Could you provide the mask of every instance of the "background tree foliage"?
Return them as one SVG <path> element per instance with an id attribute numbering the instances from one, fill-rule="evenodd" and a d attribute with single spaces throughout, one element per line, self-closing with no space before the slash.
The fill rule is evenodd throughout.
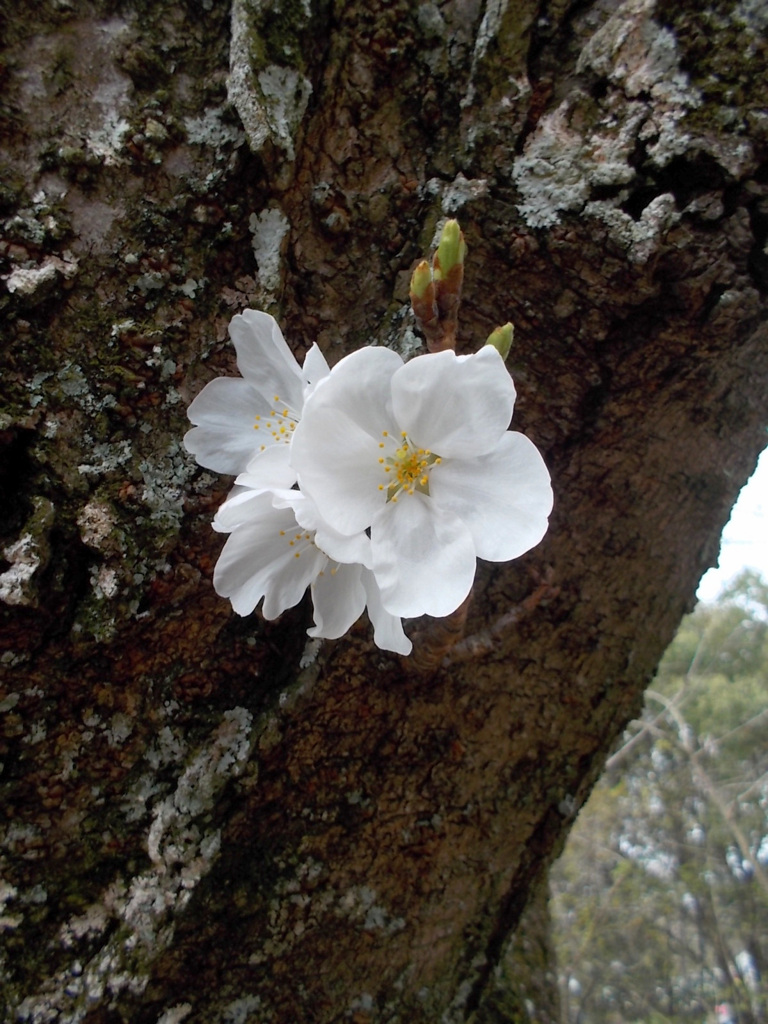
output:
<path id="1" fill-rule="evenodd" d="M 758 576 L 746 572 L 715 604 L 701 605 L 684 620 L 648 692 L 643 716 L 630 727 L 575 825 L 564 854 L 553 873 L 554 913 L 566 1021 L 699 1021 L 713 1018 L 715 1005 L 728 1003 L 743 1024 L 767 1020 L 768 1012 L 768 629 L 768 587 Z"/>

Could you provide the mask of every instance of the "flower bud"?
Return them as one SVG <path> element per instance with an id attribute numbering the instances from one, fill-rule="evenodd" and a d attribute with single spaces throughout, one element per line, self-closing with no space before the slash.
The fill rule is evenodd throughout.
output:
<path id="1" fill-rule="evenodd" d="M 432 283 L 432 273 L 429 265 L 426 260 L 422 260 L 418 265 L 413 272 L 410 285 L 410 294 L 418 299 L 424 298 L 425 294 Z"/>
<path id="2" fill-rule="evenodd" d="M 514 331 L 513 323 L 507 322 L 505 325 L 495 328 L 489 336 L 485 344 L 494 346 L 505 361 L 511 349 Z"/>
<path id="3" fill-rule="evenodd" d="M 453 267 L 457 265 L 463 265 L 466 252 L 464 237 L 457 220 L 451 219 L 446 222 L 442 231 L 439 245 L 434 257 L 434 276 L 438 281 L 448 276 Z"/>

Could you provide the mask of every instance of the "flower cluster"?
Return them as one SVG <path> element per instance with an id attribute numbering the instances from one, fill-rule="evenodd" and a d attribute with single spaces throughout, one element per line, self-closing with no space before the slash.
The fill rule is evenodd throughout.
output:
<path id="1" fill-rule="evenodd" d="M 497 349 L 488 344 L 472 356 L 458 356 L 450 349 L 404 361 L 390 349 L 369 346 L 345 357 L 331 370 L 315 344 L 299 368 L 272 316 L 248 309 L 229 326 L 242 378 L 220 378 L 210 382 L 188 408 L 193 425 L 184 442 L 202 466 L 237 475 L 234 489 L 214 517 L 214 529 L 230 534 L 214 571 L 214 585 L 240 615 L 249 614 L 262 599 L 265 618 L 276 618 L 310 588 L 315 611 L 310 636 L 335 638 L 344 634 L 367 606 L 377 646 L 406 655 L 412 647 L 402 628 L 402 617 L 449 615 L 465 600 L 473 583 L 477 557 L 499 562 L 515 558 L 539 542 L 546 530 L 553 499 L 548 471 L 536 447 L 522 434 L 508 430 L 516 389 Z"/>

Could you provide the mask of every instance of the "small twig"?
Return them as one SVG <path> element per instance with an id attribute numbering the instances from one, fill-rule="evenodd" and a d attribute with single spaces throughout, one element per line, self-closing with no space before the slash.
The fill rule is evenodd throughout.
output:
<path id="1" fill-rule="evenodd" d="M 443 667 L 477 659 L 493 651 L 497 645 L 498 639 L 513 625 L 533 612 L 543 600 L 558 596 L 560 587 L 554 587 L 550 581 L 546 579 L 528 597 L 498 618 L 488 629 L 468 637 L 454 645 L 446 654 L 442 662 Z"/>
<path id="2" fill-rule="evenodd" d="M 413 652 L 404 662 L 409 670 L 424 676 L 431 676 L 440 666 L 446 654 L 463 637 L 468 610 L 472 595 L 471 590 L 470 593 L 456 610 L 446 617 L 432 619 L 426 629 L 417 632 L 413 638 Z"/>

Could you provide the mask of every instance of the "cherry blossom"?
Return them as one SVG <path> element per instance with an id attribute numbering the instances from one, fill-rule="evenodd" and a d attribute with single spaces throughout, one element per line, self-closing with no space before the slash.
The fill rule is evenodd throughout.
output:
<path id="1" fill-rule="evenodd" d="M 372 568 L 384 608 L 394 616 L 448 615 L 460 605 L 472 586 L 478 557 L 493 561 L 514 559 L 538 543 L 546 531 L 553 500 L 549 474 L 537 447 L 522 434 L 508 430 L 516 391 L 497 349 L 487 345 L 472 356 L 457 356 L 450 350 L 414 358 L 407 364 L 389 348 L 364 348 L 342 359 L 306 400 L 301 421 L 295 429 L 289 455 L 302 493 L 313 501 L 321 518 L 336 531 L 324 543 L 329 557 L 341 557 L 334 538 L 369 531 Z"/>
<path id="2" fill-rule="evenodd" d="M 261 601 L 264 618 L 274 619 L 299 602 L 310 586 L 314 610 L 314 626 L 307 631 L 310 636 L 334 639 L 344 635 L 367 607 L 374 630 L 374 641 L 380 648 L 409 655 L 412 645 L 403 631 L 401 621 L 383 608 L 375 579 L 370 569 L 370 539 L 364 534 L 336 537 L 334 547 L 345 557 L 343 562 L 332 561 L 317 543 L 319 537 L 327 538 L 335 532 L 321 520 L 309 499 L 294 489 L 265 490 L 248 486 L 254 480 L 247 472 L 238 477 L 235 489 L 214 517 L 214 530 L 230 533 L 214 570 L 214 586 L 218 594 L 229 599 L 234 610 L 241 615 L 250 614 Z"/>
<path id="3" fill-rule="evenodd" d="M 406 362 L 388 348 L 368 347 L 345 357 L 331 370 L 315 344 L 300 368 L 271 315 L 248 309 L 233 319 L 230 329 L 241 377 L 213 379 L 191 404 L 185 445 L 203 467 L 237 475 L 234 488 L 215 516 L 214 529 L 229 534 L 214 571 L 214 588 L 243 616 L 260 606 L 266 619 L 274 619 L 299 602 L 309 587 L 315 611 L 310 637 L 342 637 L 367 607 L 378 647 L 406 655 L 412 650 L 400 618 L 449 615 L 461 604 L 471 589 L 478 558 L 502 562 L 519 556 L 542 540 L 553 504 L 548 468 L 531 440 L 509 429 L 516 394 L 502 357 L 491 343 L 472 356 L 457 356 L 450 348 Z"/>
<path id="4" fill-rule="evenodd" d="M 246 310 L 232 319 L 229 332 L 236 349 L 241 378 L 218 378 L 210 382 L 191 404 L 187 414 L 194 425 L 183 439 L 199 464 L 224 473 L 238 474 L 235 487 L 214 518 L 214 530 L 230 533 L 214 570 L 214 587 L 219 595 L 229 598 L 237 614 L 249 615 L 261 601 L 264 617 L 272 620 L 299 602 L 309 586 L 314 606 L 314 625 L 307 631 L 312 637 L 336 638 L 345 634 L 367 607 L 378 647 L 406 655 L 412 648 L 400 621 L 383 608 L 377 583 L 370 568 L 370 540 L 363 532 L 356 536 L 340 535 L 318 515 L 312 503 L 294 487 L 297 477 L 288 460 L 290 444 L 307 395 L 330 371 L 317 345 L 312 345 L 300 369 L 274 319 L 262 311 Z M 337 555 L 333 562 L 321 546 L 329 542 Z"/>
<path id="5" fill-rule="evenodd" d="M 237 354 L 237 364 L 242 377 L 222 377 L 211 380 L 189 406 L 188 415 L 194 426 L 185 435 L 184 444 L 201 466 L 223 473 L 236 474 L 244 471 L 256 452 L 266 454 L 260 468 L 264 486 L 270 486 L 273 472 L 288 461 L 288 446 L 303 407 L 305 396 L 317 382 L 329 373 L 328 364 L 315 343 L 308 352 L 302 369 L 293 356 L 275 320 L 267 313 L 249 309 L 231 319 L 229 332 Z"/>

